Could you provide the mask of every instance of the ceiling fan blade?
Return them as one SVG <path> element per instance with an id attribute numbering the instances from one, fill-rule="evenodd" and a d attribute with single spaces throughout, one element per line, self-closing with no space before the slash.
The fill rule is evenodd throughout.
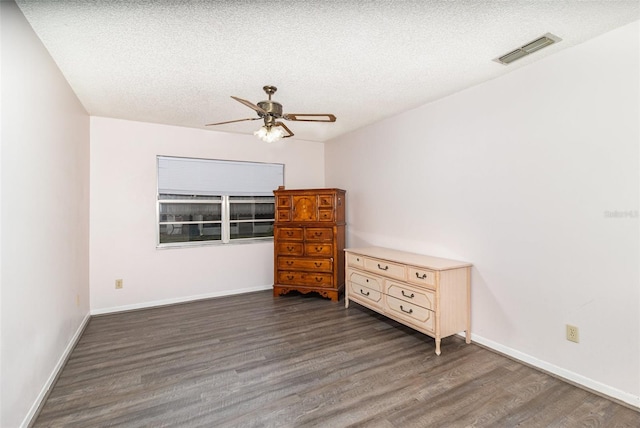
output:
<path id="1" fill-rule="evenodd" d="M 261 119 L 260 117 L 255 117 L 257 118 L 250 118 L 234 120 L 221 122 L 216 123 L 206 124 L 203 126 L 210 126 L 219 125 L 237 122 L 246 121 L 251 121 Z"/>
<path id="2" fill-rule="evenodd" d="M 295 134 L 283 123 L 281 122 L 275 122 L 275 126 L 279 126 L 283 128 L 289 134 L 284 136 L 281 138 L 286 138 L 291 137 Z"/>
<path id="3" fill-rule="evenodd" d="M 282 116 L 288 120 L 297 121 L 320 122 L 336 122 L 336 117 L 332 114 L 293 114 L 289 113 Z M 323 119 L 314 119 L 316 118 L 325 118 Z"/>
<path id="4" fill-rule="evenodd" d="M 258 106 L 246 100 L 233 96 L 230 97 L 250 108 L 263 115 L 267 115 L 267 112 Z"/>

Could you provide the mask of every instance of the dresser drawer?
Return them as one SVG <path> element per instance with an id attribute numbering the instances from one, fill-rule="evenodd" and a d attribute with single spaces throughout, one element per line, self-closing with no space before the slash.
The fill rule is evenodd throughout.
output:
<path id="1" fill-rule="evenodd" d="M 385 296 L 386 303 L 385 310 L 391 314 L 406 321 L 423 329 L 434 331 L 434 312 L 422 307 L 391 296 Z"/>
<path id="2" fill-rule="evenodd" d="M 279 227 L 276 229 L 277 239 L 285 241 L 303 241 L 304 232 L 303 228 L 287 228 Z"/>
<path id="3" fill-rule="evenodd" d="M 361 274 L 361 273 L 349 270 L 347 276 L 347 280 L 354 284 L 376 290 L 382 292 L 383 290 L 383 279 Z"/>
<path id="4" fill-rule="evenodd" d="M 422 285 L 426 285 L 435 286 L 435 272 L 431 270 L 409 266 L 408 268 L 408 281 L 415 284 Z"/>
<path id="5" fill-rule="evenodd" d="M 347 292 L 349 295 L 349 299 L 353 299 L 359 301 L 363 301 L 380 309 L 382 308 L 382 294 L 380 291 L 369 288 L 353 282 L 348 281 L 347 284 L 348 289 Z"/>
<path id="6" fill-rule="evenodd" d="M 305 251 L 305 255 L 310 256 L 331 256 L 333 253 L 333 247 L 331 243 L 305 243 L 304 247 Z"/>
<path id="7" fill-rule="evenodd" d="M 333 228 L 305 228 L 304 235 L 306 241 L 333 241 Z"/>
<path id="8" fill-rule="evenodd" d="M 423 290 L 400 283 L 388 280 L 386 282 L 386 294 L 396 298 L 431 310 L 435 310 L 435 293 L 429 291 Z"/>
<path id="9" fill-rule="evenodd" d="M 278 255 L 302 256 L 304 253 L 304 245 L 300 242 L 278 242 L 276 250 Z"/>
<path id="10" fill-rule="evenodd" d="M 319 258 L 321 259 L 303 258 L 279 257 L 277 263 L 278 269 L 287 270 L 301 270 L 310 271 L 333 272 L 333 261 L 329 258 Z"/>
<path id="11" fill-rule="evenodd" d="M 354 254 L 350 253 L 346 253 L 346 264 L 349 266 L 364 268 L 364 257 Z"/>
<path id="12" fill-rule="evenodd" d="M 280 284 L 302 285 L 306 285 L 318 287 L 333 287 L 333 277 L 331 273 L 309 272 L 285 271 L 278 271 L 278 279 Z"/>
<path id="13" fill-rule="evenodd" d="M 364 268 L 369 271 L 392 278 L 401 280 L 405 280 L 405 267 L 402 265 L 390 262 L 383 260 L 366 257 L 364 257 Z"/>

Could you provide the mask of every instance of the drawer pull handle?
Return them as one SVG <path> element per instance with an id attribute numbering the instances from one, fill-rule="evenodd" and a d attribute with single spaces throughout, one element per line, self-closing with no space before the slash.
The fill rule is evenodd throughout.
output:
<path id="1" fill-rule="evenodd" d="M 367 291 L 366 293 L 361 289 L 360 288 L 360 293 L 365 296 L 369 296 L 370 294 L 371 293 Z"/>
<path id="2" fill-rule="evenodd" d="M 322 266 L 322 262 L 314 262 L 315 266 L 318 268 L 320 268 Z"/>
<path id="3" fill-rule="evenodd" d="M 388 265 L 383 268 L 380 264 L 377 264 L 377 265 L 380 270 L 384 270 L 385 271 L 389 269 L 389 266 Z"/>
<path id="4" fill-rule="evenodd" d="M 400 307 L 401 311 L 402 311 L 408 314 L 412 314 L 413 312 L 414 311 L 410 308 L 409 310 L 405 310 L 401 304 Z"/>
<path id="5" fill-rule="evenodd" d="M 295 263 L 292 261 L 286 261 L 286 264 L 289 266 L 291 266 Z"/>
<path id="6" fill-rule="evenodd" d="M 321 237 L 323 234 L 323 232 L 316 232 L 313 234 L 317 237 Z"/>
<path id="7" fill-rule="evenodd" d="M 287 275 L 287 279 L 289 280 L 293 280 L 294 278 L 294 276 L 292 275 Z"/>
<path id="8" fill-rule="evenodd" d="M 321 247 L 315 247 L 316 252 L 321 252 L 323 249 L 322 245 Z"/>
<path id="9" fill-rule="evenodd" d="M 421 277 L 417 271 L 416 273 L 416 277 L 419 279 L 426 279 L 427 275 L 425 272 Z"/>
<path id="10" fill-rule="evenodd" d="M 292 231 L 287 231 L 286 234 L 287 236 L 292 237 L 294 235 Z"/>
<path id="11" fill-rule="evenodd" d="M 405 294 L 405 291 L 403 290 L 401 290 L 401 292 L 403 296 L 408 298 L 412 298 L 414 297 L 414 293 L 412 293 L 409 295 Z"/>
<path id="12" fill-rule="evenodd" d="M 323 278 L 321 277 L 315 277 L 316 282 L 322 282 Z"/>
<path id="13" fill-rule="evenodd" d="M 287 246 L 287 251 L 292 252 L 294 251 L 295 247 L 291 246 Z"/>

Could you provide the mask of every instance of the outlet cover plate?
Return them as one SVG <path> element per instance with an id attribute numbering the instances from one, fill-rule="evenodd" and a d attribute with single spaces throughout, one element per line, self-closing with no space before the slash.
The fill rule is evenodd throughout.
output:
<path id="1" fill-rule="evenodd" d="M 576 342 L 574 343 L 579 343 L 579 332 L 578 327 L 566 324 L 566 339 L 569 341 Z"/>

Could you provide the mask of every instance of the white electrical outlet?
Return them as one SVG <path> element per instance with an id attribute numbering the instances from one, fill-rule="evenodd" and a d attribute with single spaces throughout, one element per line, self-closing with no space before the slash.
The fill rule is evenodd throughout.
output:
<path id="1" fill-rule="evenodd" d="M 579 343 L 579 332 L 578 327 L 566 324 L 566 339 L 569 341 L 576 342 L 574 343 Z"/>
<path id="2" fill-rule="evenodd" d="M 115 282 L 115 288 L 118 289 L 122 289 L 123 287 L 123 280 L 121 279 L 116 279 Z"/>

